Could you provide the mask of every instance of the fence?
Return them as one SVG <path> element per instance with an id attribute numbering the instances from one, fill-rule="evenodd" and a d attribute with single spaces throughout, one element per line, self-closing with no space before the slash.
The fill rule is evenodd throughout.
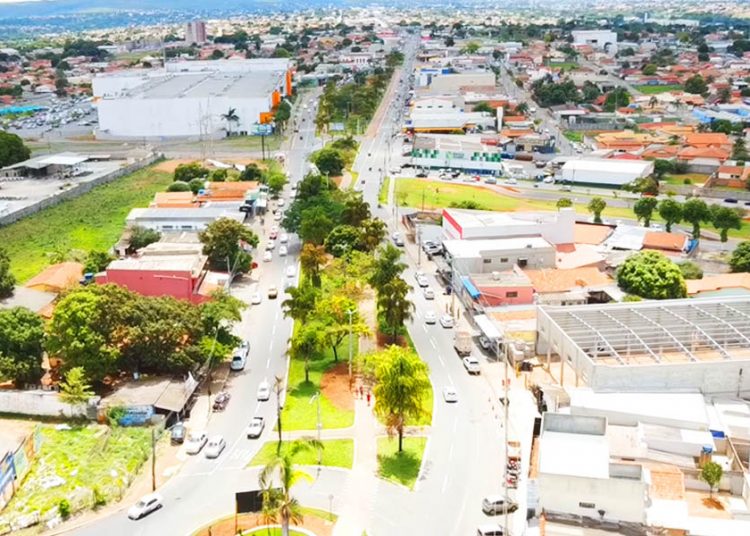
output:
<path id="1" fill-rule="evenodd" d="M 691 195 L 697 197 L 713 198 L 718 199 L 732 198 L 741 201 L 750 201 L 750 191 L 736 190 L 731 190 L 712 188 L 704 188 L 694 185 L 678 185 L 663 183 L 660 186 L 660 193 L 673 192 L 678 195 Z"/>
<path id="2" fill-rule="evenodd" d="M 57 392 L 53 391 L 31 390 L 0 390 L 0 413 L 70 418 L 87 417 L 87 410 L 85 405 L 77 406 L 72 406 L 61 401 Z"/>
<path id="3" fill-rule="evenodd" d="M 134 172 L 154 163 L 164 157 L 160 154 L 152 154 L 133 163 L 120 168 L 102 176 L 87 182 L 78 184 L 64 191 L 58 192 L 51 196 L 4 216 L 0 217 L 0 227 L 7 225 L 47 208 L 82 195 L 97 186 L 111 182 L 123 176 Z"/>

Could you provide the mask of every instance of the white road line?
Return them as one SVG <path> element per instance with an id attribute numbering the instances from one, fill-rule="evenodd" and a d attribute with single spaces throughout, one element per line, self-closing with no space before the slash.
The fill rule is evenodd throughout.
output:
<path id="1" fill-rule="evenodd" d="M 445 368 L 445 362 L 443 360 L 441 355 L 439 354 L 437 355 L 438 359 L 443 367 Z"/>
<path id="2" fill-rule="evenodd" d="M 272 338 L 275 334 L 276 330 L 276 325 L 275 322 L 272 328 Z M 278 319 L 278 314 L 277 312 L 276 319 L 277 321 Z"/>
<path id="3" fill-rule="evenodd" d="M 270 354 L 267 360 L 266 367 L 266 368 L 270 368 Z"/>
<path id="4" fill-rule="evenodd" d="M 256 408 L 255 408 L 254 412 L 254 416 L 258 414 L 258 412 L 261 406 L 261 402 L 257 402 Z"/>
<path id="5" fill-rule="evenodd" d="M 448 457 L 448 461 L 450 461 L 452 458 L 454 448 L 454 444 L 452 442 L 449 451 Z"/>
<path id="6" fill-rule="evenodd" d="M 430 339 L 430 344 L 431 344 L 433 348 L 437 350 L 437 346 L 434 340 L 432 339 Z"/>
<path id="7" fill-rule="evenodd" d="M 427 333 L 428 332 L 426 324 L 422 324 L 422 327 L 425 333 Z"/>
<path id="8" fill-rule="evenodd" d="M 457 428 L 458 420 L 459 419 L 456 419 L 458 418 L 454 419 L 453 430 L 452 428 L 452 433 L 454 436 Z"/>

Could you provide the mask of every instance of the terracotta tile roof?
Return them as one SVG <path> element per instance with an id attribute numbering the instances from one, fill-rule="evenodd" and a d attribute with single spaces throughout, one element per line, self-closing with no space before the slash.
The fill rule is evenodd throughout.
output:
<path id="1" fill-rule="evenodd" d="M 707 291 L 715 291 L 727 288 L 744 288 L 750 290 L 750 273 L 731 273 L 712 276 L 707 276 L 702 279 L 696 280 L 686 280 L 688 295 L 693 295 Z"/>
<path id="2" fill-rule="evenodd" d="M 643 248 L 676 251 L 684 251 L 688 240 L 688 237 L 682 234 L 665 232 L 652 231 L 645 234 L 643 241 Z"/>
<path id="3" fill-rule="evenodd" d="M 698 158 L 711 158 L 721 160 L 726 160 L 730 155 L 730 150 L 718 147 L 687 147 L 678 151 L 678 157 L 681 159 L 688 160 Z"/>
<path id="4" fill-rule="evenodd" d="M 150 205 L 151 207 L 162 208 L 167 208 L 192 207 L 196 206 L 194 200 L 194 196 L 192 192 L 158 192 L 154 195 L 154 199 Z"/>
<path id="5" fill-rule="evenodd" d="M 65 289 L 78 284 L 83 274 L 83 265 L 76 262 L 64 262 L 49 266 L 44 270 L 25 284 L 26 288 L 33 288 L 55 292 L 60 292 Z"/>
<path id="6" fill-rule="evenodd" d="M 644 150 L 642 157 L 646 159 L 657 158 L 672 158 L 678 155 L 679 150 L 680 152 L 681 147 L 677 145 L 663 145 L 661 146 L 656 146 L 650 147 Z"/>
<path id="7" fill-rule="evenodd" d="M 595 267 L 585 267 L 565 270 L 552 269 L 530 270 L 524 270 L 524 273 L 529 277 L 536 292 L 540 293 L 561 292 L 565 292 L 583 287 L 606 285 L 612 283 L 612 279 Z"/>
<path id="8" fill-rule="evenodd" d="M 575 223 L 574 230 L 574 240 L 576 243 L 597 245 L 602 243 L 612 232 L 611 228 L 607 226 L 582 223 Z"/>
<path id="9" fill-rule="evenodd" d="M 698 147 L 721 146 L 731 146 L 732 142 L 725 133 L 691 133 L 684 136 L 685 144 L 689 146 Z"/>

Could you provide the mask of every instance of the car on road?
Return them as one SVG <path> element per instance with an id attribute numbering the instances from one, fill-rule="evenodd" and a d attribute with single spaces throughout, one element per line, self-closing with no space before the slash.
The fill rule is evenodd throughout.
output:
<path id="1" fill-rule="evenodd" d="M 738 202 L 739 201 L 735 198 L 726 198 L 722 201 L 724 201 L 724 203 L 733 204 L 737 204 Z"/>
<path id="2" fill-rule="evenodd" d="M 251 304 L 256 305 L 260 304 L 262 300 L 260 292 L 256 292 L 252 295 L 251 300 Z"/>
<path id="3" fill-rule="evenodd" d="M 285 273 L 287 278 L 292 278 L 296 276 L 296 267 L 293 265 L 287 267 Z"/>
<path id="4" fill-rule="evenodd" d="M 156 510 L 162 508 L 163 504 L 163 499 L 161 495 L 157 493 L 151 493 L 142 497 L 129 509 L 127 514 L 129 519 L 138 520 Z"/>
<path id="5" fill-rule="evenodd" d="M 436 313 L 433 311 L 427 311 L 426 313 L 425 311 L 424 319 L 426 324 L 431 324 L 431 325 L 436 323 L 437 319 Z"/>
<path id="6" fill-rule="evenodd" d="M 492 176 L 485 178 L 485 183 L 488 184 L 492 185 L 497 184 L 497 179 L 494 177 L 490 177 Z"/>
<path id="7" fill-rule="evenodd" d="M 489 352 L 492 348 L 492 344 L 490 340 L 490 339 L 483 335 L 479 337 L 478 341 L 481 348 Z"/>
<path id="8" fill-rule="evenodd" d="M 181 444 L 184 442 L 186 434 L 186 428 L 183 422 L 179 422 L 172 426 L 170 436 L 170 442 L 172 445 Z"/>
<path id="9" fill-rule="evenodd" d="M 417 277 L 417 282 L 419 286 L 419 287 L 424 288 L 429 286 L 429 282 L 426 276 L 425 275 L 421 275 Z"/>
<path id="10" fill-rule="evenodd" d="M 283 219 L 283 212 L 279 211 L 277 211 L 274 215 L 273 220 L 279 222 Z"/>
<path id="11" fill-rule="evenodd" d="M 281 199 L 278 199 L 277 204 L 278 207 L 284 207 L 285 205 L 285 200 L 283 198 L 279 198 Z"/>
<path id="12" fill-rule="evenodd" d="M 426 171 L 424 170 L 420 170 L 416 172 L 415 176 L 418 178 L 426 178 L 428 175 Z"/>
<path id="13" fill-rule="evenodd" d="M 265 246 L 265 250 L 268 251 L 272 251 L 275 247 L 275 242 L 272 238 L 271 240 L 267 241 Z"/>
<path id="14" fill-rule="evenodd" d="M 221 435 L 216 435 L 211 438 L 208 442 L 205 449 L 204 454 L 206 458 L 211 459 L 217 458 L 222 453 L 226 446 L 226 442 Z"/>
<path id="15" fill-rule="evenodd" d="M 458 401 L 458 397 L 456 389 L 452 386 L 444 386 L 443 389 L 443 397 L 445 402 L 452 403 Z"/>
<path id="16" fill-rule="evenodd" d="M 282 244 L 286 244 L 288 241 L 288 234 L 286 233 L 282 233 L 279 237 L 279 242 Z"/>
<path id="17" fill-rule="evenodd" d="M 479 361 L 475 357 L 471 356 L 463 357 L 463 364 L 465 368 L 469 374 L 480 374 L 481 371 Z"/>
<path id="18" fill-rule="evenodd" d="M 208 437 L 205 432 L 191 432 L 188 436 L 186 442 L 186 446 L 185 451 L 189 454 L 198 454 L 206 444 Z"/>
<path id="19" fill-rule="evenodd" d="M 217 394 L 212 407 L 213 411 L 220 412 L 225 410 L 231 398 L 231 394 L 226 391 L 222 391 Z"/>
<path id="20" fill-rule="evenodd" d="M 263 381 L 259 386 L 257 392 L 257 399 L 260 401 L 268 401 L 270 397 L 270 386 L 267 381 Z"/>
<path id="21" fill-rule="evenodd" d="M 267 291 L 267 295 L 269 299 L 276 299 L 278 295 L 278 290 L 276 286 L 270 286 Z"/>
<path id="22" fill-rule="evenodd" d="M 399 232 L 394 232 L 392 235 L 392 239 L 395 245 L 401 247 L 405 246 L 404 245 L 404 241 Z"/>
<path id="23" fill-rule="evenodd" d="M 477 532 L 477 536 L 503 536 L 504 532 L 503 528 L 498 524 L 486 524 L 478 527 Z"/>
<path id="24" fill-rule="evenodd" d="M 273 255 L 271 251 L 266 251 L 263 255 L 263 259 L 262 257 L 263 262 L 271 262 L 273 258 Z"/>
<path id="25" fill-rule="evenodd" d="M 252 420 L 248 426 L 246 432 L 247 438 L 252 439 L 258 438 L 262 433 L 265 425 L 265 421 L 263 417 L 257 416 L 252 419 Z"/>
<path id="26" fill-rule="evenodd" d="M 518 505 L 508 498 L 502 495 L 491 495 L 484 498 L 482 502 L 482 510 L 485 514 L 489 515 L 504 514 L 507 508 L 508 513 L 513 513 L 518 509 Z"/>
<path id="27" fill-rule="evenodd" d="M 249 342 L 245 340 L 241 343 L 239 347 L 235 349 L 230 366 L 230 370 L 235 371 L 239 371 L 244 369 L 246 364 L 247 359 L 249 352 Z"/>
<path id="28" fill-rule="evenodd" d="M 286 246 L 285 245 L 281 245 L 279 248 L 278 255 L 282 257 L 287 255 L 288 254 L 288 250 Z"/>
<path id="29" fill-rule="evenodd" d="M 423 289 L 423 295 L 426 300 L 433 300 L 435 297 L 435 293 L 433 289 L 428 286 Z"/>
<path id="30" fill-rule="evenodd" d="M 454 326 L 454 321 L 453 317 L 449 314 L 445 314 L 440 317 L 440 318 L 439 322 L 443 328 L 453 328 Z"/>

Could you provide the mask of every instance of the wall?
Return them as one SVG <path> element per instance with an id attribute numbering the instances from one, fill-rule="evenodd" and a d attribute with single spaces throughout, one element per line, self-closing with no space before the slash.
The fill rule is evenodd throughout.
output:
<path id="1" fill-rule="evenodd" d="M 145 158 L 125 166 L 105 175 L 87 182 L 78 184 L 66 190 L 55 194 L 7 215 L 0 217 L 0 227 L 9 224 L 66 200 L 73 199 L 88 192 L 96 186 L 109 183 L 123 176 L 134 172 L 153 163 L 162 158 L 161 154 L 153 154 Z"/>
<path id="2" fill-rule="evenodd" d="M 453 92 L 457 91 L 464 86 L 495 86 L 496 82 L 495 74 L 491 72 L 478 72 L 476 73 L 464 73 L 441 75 L 434 77 L 430 85 L 430 89 L 434 91 L 442 91 Z"/>
<path id="3" fill-rule="evenodd" d="M 119 285 L 145 296 L 172 296 L 179 299 L 198 301 L 202 297 L 193 293 L 197 282 L 193 280 L 190 272 L 174 271 L 119 270 L 107 270 L 106 277 L 96 279 L 98 284 L 113 283 Z"/>
<path id="4" fill-rule="evenodd" d="M 0 413 L 7 413 L 27 415 L 49 416 L 56 417 L 86 417 L 86 406 L 81 406 L 74 407 L 60 401 L 58 393 L 53 391 L 31 390 L 26 391 L 18 390 L 0 390 Z"/>
<path id="5" fill-rule="evenodd" d="M 511 285 L 503 286 L 497 286 L 475 285 L 482 295 L 481 302 L 487 306 L 517 305 L 522 304 L 530 304 L 534 303 L 534 291 L 532 287 L 526 286 L 515 286 Z M 507 293 L 513 292 L 517 293 L 517 297 L 507 297 Z"/>

